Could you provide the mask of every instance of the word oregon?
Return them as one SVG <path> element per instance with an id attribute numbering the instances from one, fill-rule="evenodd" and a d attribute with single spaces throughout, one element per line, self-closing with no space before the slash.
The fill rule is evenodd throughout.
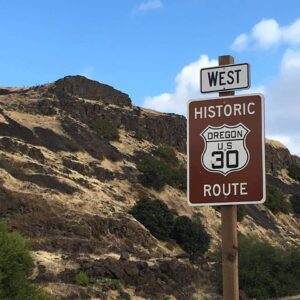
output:
<path id="1" fill-rule="evenodd" d="M 242 139 L 245 135 L 244 130 L 242 129 L 240 130 L 225 130 L 221 131 L 209 132 L 207 134 L 207 139 L 208 141 L 212 140 L 215 141 L 225 139 Z M 231 144 L 232 146 L 232 143 Z"/>
<path id="2" fill-rule="evenodd" d="M 194 118 L 197 119 L 202 119 L 219 117 L 219 118 L 223 117 L 240 116 L 251 115 L 255 114 L 255 104 L 254 102 L 251 102 L 247 103 L 239 103 L 220 105 L 203 106 L 194 108 Z"/>
<path id="3" fill-rule="evenodd" d="M 204 184 L 203 191 L 203 195 L 204 197 L 219 196 L 223 195 L 224 197 L 235 195 L 233 196 L 237 196 L 248 195 L 247 188 L 247 183 L 243 182 L 244 183 L 237 183 L 217 184 L 212 185 L 208 184 Z"/>

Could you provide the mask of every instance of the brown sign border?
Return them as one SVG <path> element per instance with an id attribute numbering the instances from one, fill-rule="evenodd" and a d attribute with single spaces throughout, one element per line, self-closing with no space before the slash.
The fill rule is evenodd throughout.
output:
<path id="1" fill-rule="evenodd" d="M 215 206 L 232 205 L 255 204 L 260 204 L 266 201 L 266 183 L 265 160 L 265 99 L 263 94 L 259 93 L 252 93 L 254 94 L 241 95 L 221 97 L 215 97 L 207 98 L 195 99 L 188 101 L 187 108 L 187 201 L 190 206 Z M 262 142 L 262 162 L 263 194 L 263 198 L 259 200 L 248 201 L 230 202 L 231 201 L 225 202 L 216 202 L 212 203 L 204 202 L 194 203 L 190 202 L 190 189 L 189 185 L 190 173 L 190 159 L 189 154 L 190 146 L 189 148 L 190 143 L 189 138 L 189 122 L 190 118 L 189 111 L 189 107 L 190 103 L 195 102 L 211 100 L 220 100 L 224 99 L 225 100 L 231 98 L 239 98 L 243 97 L 247 98 L 249 96 L 259 96 L 261 99 L 261 110 L 262 130 L 261 134 Z"/>

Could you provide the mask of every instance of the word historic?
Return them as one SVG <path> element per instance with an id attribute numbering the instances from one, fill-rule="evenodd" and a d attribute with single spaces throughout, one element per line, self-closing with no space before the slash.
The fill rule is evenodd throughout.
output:
<path id="1" fill-rule="evenodd" d="M 208 118 L 212 119 L 217 117 L 218 118 L 236 116 L 254 115 L 255 113 L 255 104 L 254 102 L 251 102 L 247 103 L 236 103 L 230 104 L 228 103 L 221 105 L 202 106 L 194 108 L 194 119 L 204 119 Z"/>

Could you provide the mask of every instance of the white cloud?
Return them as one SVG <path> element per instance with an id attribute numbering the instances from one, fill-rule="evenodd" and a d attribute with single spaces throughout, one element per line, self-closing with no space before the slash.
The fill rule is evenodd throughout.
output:
<path id="1" fill-rule="evenodd" d="M 243 33 L 238 36 L 237 37 L 234 41 L 232 45 L 232 48 L 238 51 L 242 51 L 242 50 L 246 49 L 246 48 L 248 44 L 248 40 L 249 38 L 247 34 Z"/>
<path id="2" fill-rule="evenodd" d="M 200 69 L 204 68 L 218 65 L 217 60 L 211 59 L 206 55 L 201 55 L 199 59 L 182 68 L 182 69 L 177 75 L 175 79 L 175 92 L 171 93 L 163 93 L 159 95 L 155 96 L 146 97 L 143 104 L 144 107 L 153 109 L 164 112 L 170 112 L 187 115 L 186 114 L 187 101 L 191 99 L 200 98 Z"/>
<path id="3" fill-rule="evenodd" d="M 282 142 L 286 144 L 292 153 L 296 153 L 300 156 L 300 132 L 299 128 L 300 110 L 300 89 L 299 85 L 300 71 L 300 51 L 287 49 L 282 59 L 281 66 L 281 72 L 277 79 L 272 82 L 265 90 L 266 98 L 266 123 L 267 135 L 281 137 Z"/>
<path id="4" fill-rule="evenodd" d="M 300 44 L 300 19 L 297 20 L 289 26 L 284 28 L 282 28 L 282 35 L 284 39 L 287 43 L 294 44 Z"/>
<path id="5" fill-rule="evenodd" d="M 287 26 L 280 26 L 276 20 L 272 19 L 263 19 L 252 28 L 248 34 L 244 33 L 238 36 L 234 41 L 231 47 L 237 51 L 245 50 L 248 46 L 252 46 L 267 49 L 273 46 L 281 44 L 294 45 L 300 45 L 300 19 L 298 19 L 291 24 Z"/>
<path id="6" fill-rule="evenodd" d="M 268 48 L 269 47 L 276 44 L 280 41 L 281 35 L 281 30 L 277 22 L 273 19 L 269 19 L 267 20 L 263 20 L 254 26 L 252 30 L 252 38 L 256 41 L 259 46 Z"/>
<path id="7" fill-rule="evenodd" d="M 281 72 L 287 75 L 290 73 L 298 72 L 300 68 L 300 52 L 291 49 L 287 49 L 284 54 L 281 65 Z"/>
<path id="8" fill-rule="evenodd" d="M 143 2 L 139 5 L 137 10 L 141 12 L 145 12 L 150 10 L 154 10 L 157 9 L 162 8 L 163 5 L 161 0 L 150 0 Z"/>
<path id="9" fill-rule="evenodd" d="M 264 19 L 253 26 L 249 33 L 244 33 L 238 36 L 234 41 L 232 45 L 233 50 L 242 51 L 250 48 L 267 50 L 274 46 L 283 45 L 286 47 L 282 58 L 280 71 L 276 79 L 267 86 L 263 87 L 266 100 L 266 132 L 267 136 L 279 140 L 288 147 L 291 152 L 300 156 L 300 132 L 299 128 L 300 110 L 300 88 L 299 84 L 300 72 L 300 18 L 289 24 L 283 27 L 274 19 Z"/>

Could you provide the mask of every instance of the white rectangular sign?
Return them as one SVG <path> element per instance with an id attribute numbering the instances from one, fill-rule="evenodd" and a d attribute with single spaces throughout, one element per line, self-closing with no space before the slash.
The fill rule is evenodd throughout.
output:
<path id="1" fill-rule="evenodd" d="M 224 91 L 243 89 L 249 88 L 250 86 L 249 64 L 246 63 L 242 64 L 227 65 L 221 66 L 201 69 L 200 74 L 200 82 L 201 92 L 204 93 Z"/>

